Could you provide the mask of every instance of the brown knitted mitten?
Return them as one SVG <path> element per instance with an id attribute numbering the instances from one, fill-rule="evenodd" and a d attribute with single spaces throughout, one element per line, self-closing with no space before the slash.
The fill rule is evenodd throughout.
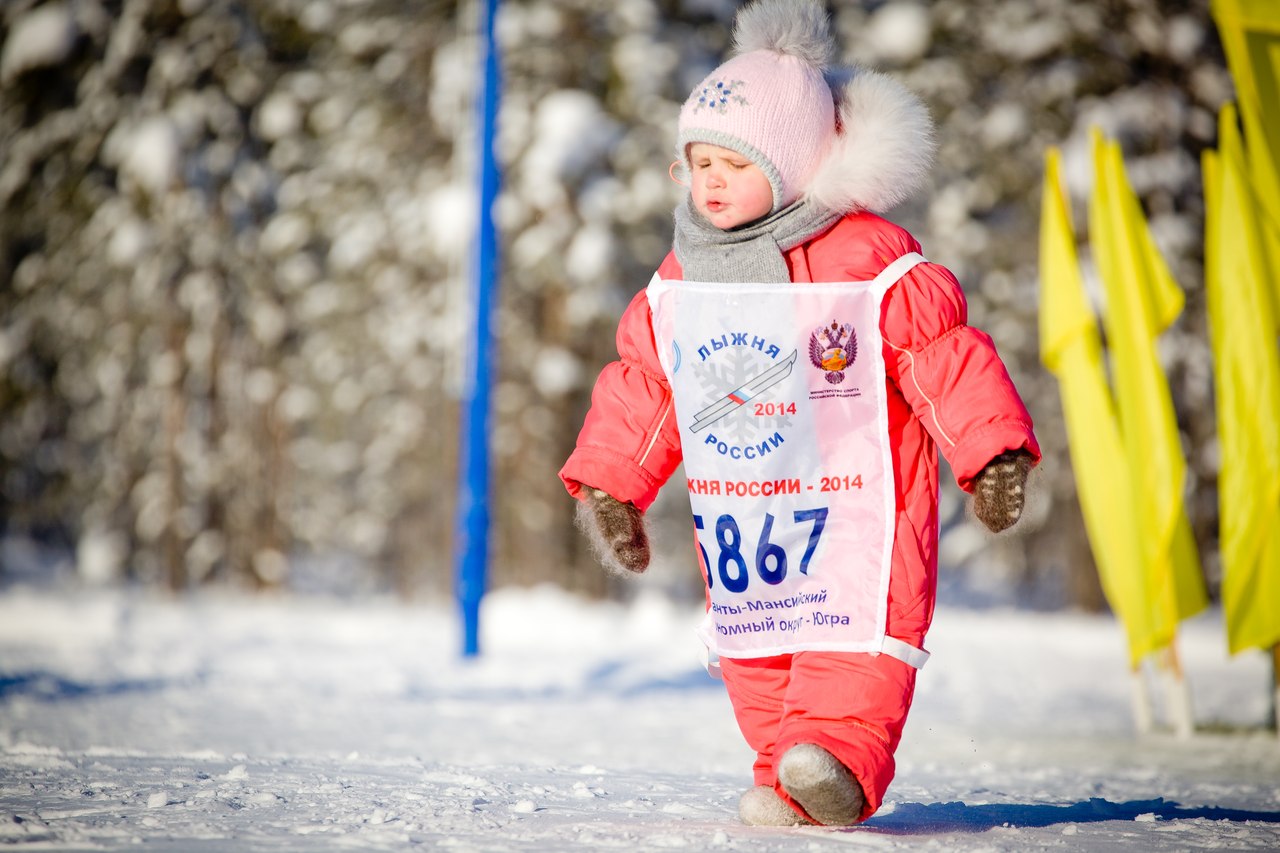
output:
<path id="1" fill-rule="evenodd" d="M 650 560 L 650 548 L 642 512 L 632 504 L 620 502 L 602 490 L 584 486 L 586 499 L 578 502 L 576 517 L 578 525 L 587 535 L 597 555 L 605 567 L 619 573 L 641 573 L 647 568 Z"/>
<path id="2" fill-rule="evenodd" d="M 1024 449 L 1002 452 L 985 466 L 975 480 L 973 508 L 975 514 L 992 532 L 1000 532 L 1012 526 L 1020 517 L 1024 506 L 1026 481 L 1034 458 Z"/>

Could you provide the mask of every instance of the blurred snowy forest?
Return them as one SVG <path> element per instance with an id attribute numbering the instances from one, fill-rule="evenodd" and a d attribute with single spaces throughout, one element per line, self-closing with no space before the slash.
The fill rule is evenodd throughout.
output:
<path id="1" fill-rule="evenodd" d="M 0 509 L 6 571 L 33 549 L 91 581 L 126 579 L 184 589 L 212 582 L 294 587 L 313 580 L 427 596 L 451 589 L 460 388 L 468 349 L 467 257 L 475 213 L 476 3 L 440 0 L 8 0 L 0 12 Z M 991 332 L 1032 409 L 1047 456 L 1019 531 L 997 538 L 981 533 L 953 484 L 944 491 L 943 571 L 1042 605 L 1103 606 L 1071 479 L 1056 383 L 1038 362 L 1036 265 L 1039 195 L 1045 146 L 1063 146 L 1081 233 L 1088 182 L 1086 132 L 1095 124 L 1121 143 L 1132 180 L 1188 301 L 1184 316 L 1162 343 L 1191 469 L 1189 509 L 1212 589 L 1217 569 L 1214 417 L 1202 280 L 1201 149 L 1216 143 L 1215 112 L 1233 93 L 1206 0 L 874 0 L 830 3 L 847 61 L 878 66 L 921 93 L 939 125 L 940 159 L 927 193 L 892 215 L 967 286 L 973 323 Z M 493 585 L 553 582 L 595 595 L 618 592 L 587 551 L 556 473 L 573 444 L 597 370 L 612 356 L 615 320 L 667 251 L 678 188 L 669 177 L 675 117 L 683 97 L 724 56 L 736 3 L 725 0 L 506 0 L 497 21 L 504 69 L 498 150 L 506 182 L 496 210 L 503 244 L 494 393 Z M 698 595 L 684 498 L 676 482 L 654 508 L 660 577 L 675 590 Z"/>

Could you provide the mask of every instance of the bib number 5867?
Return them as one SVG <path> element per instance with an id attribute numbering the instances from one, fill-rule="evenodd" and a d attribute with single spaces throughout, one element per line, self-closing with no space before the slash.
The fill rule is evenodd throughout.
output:
<path id="1" fill-rule="evenodd" d="M 730 514 L 720 515 L 716 521 L 715 536 L 719 551 L 714 567 L 701 536 L 697 537 L 709 589 L 715 586 L 717 577 L 728 592 L 741 593 L 749 586 L 753 568 L 756 575 L 767 584 L 774 585 L 781 583 L 787 575 L 789 562 L 786 549 L 770 540 L 776 519 L 766 512 L 761 530 L 755 544 L 753 564 L 749 564 L 744 552 L 744 536 L 736 519 Z M 828 508 L 794 510 L 793 521 L 797 524 L 811 523 L 807 544 L 799 564 L 799 572 L 807 575 L 809 564 L 816 550 L 826 524 Z M 695 529 L 705 530 L 703 516 L 694 515 Z"/>

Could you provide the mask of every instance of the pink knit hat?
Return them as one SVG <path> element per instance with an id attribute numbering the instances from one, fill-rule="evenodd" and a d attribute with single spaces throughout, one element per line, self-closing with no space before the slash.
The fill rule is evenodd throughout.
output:
<path id="1" fill-rule="evenodd" d="M 703 142 L 731 149 L 750 159 L 767 176 L 773 189 L 774 212 L 801 197 L 837 133 L 834 96 L 823 74 L 834 50 L 825 9 L 812 0 L 759 0 L 738 12 L 735 29 L 735 56 L 715 69 L 689 96 L 679 114 L 677 144 L 680 158 L 687 164 L 689 144 Z"/>

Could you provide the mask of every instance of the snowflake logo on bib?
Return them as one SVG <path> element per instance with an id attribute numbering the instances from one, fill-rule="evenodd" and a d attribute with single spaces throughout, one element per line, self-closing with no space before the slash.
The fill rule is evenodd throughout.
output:
<path id="1" fill-rule="evenodd" d="M 857 337 L 852 325 L 847 323 L 843 324 L 833 321 L 829 327 L 823 326 L 816 329 L 810 336 L 809 349 L 811 363 L 817 368 L 825 372 L 825 379 L 834 386 L 845 380 L 845 371 L 854 361 L 857 355 Z"/>

